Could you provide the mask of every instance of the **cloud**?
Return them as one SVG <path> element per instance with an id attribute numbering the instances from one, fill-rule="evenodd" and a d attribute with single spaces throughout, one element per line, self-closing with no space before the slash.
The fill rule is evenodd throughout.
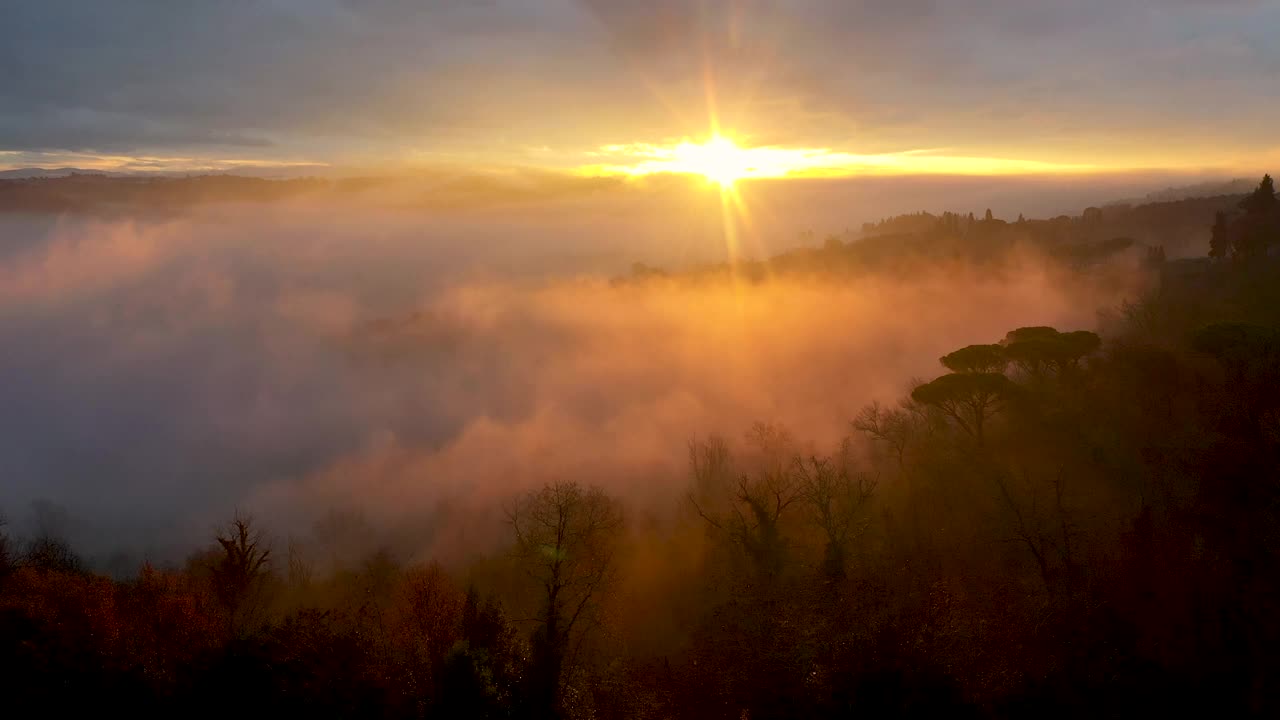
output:
<path id="1" fill-rule="evenodd" d="M 54 0 L 10 7 L 0 33 L 0 129 L 7 150 L 83 150 L 147 154 L 213 154 L 251 148 L 264 159 L 386 163 L 415 150 L 445 151 L 463 159 L 512 162 L 529 146 L 577 152 L 607 143 L 658 142 L 706 130 L 708 82 L 723 121 L 762 143 L 876 154 L 927 146 L 957 147 L 960 154 L 1070 162 L 1085 153 L 1125 154 L 1130 161 L 1160 158 L 1150 130 L 1178 140 L 1179 153 L 1208 159 L 1218 148 L 1239 149 L 1265 135 L 1260 118 L 1276 115 L 1276 98 L 1264 89 L 1277 70 L 1280 54 L 1265 31 L 1280 19 L 1274 3 L 1134 0 L 1078 2 L 986 0 L 884 2 L 727 0 L 635 4 L 616 0 L 449 2 L 291 2 L 168 5 L 132 0 L 112 3 Z M 1234 112 L 1206 117 L 1203 108 L 1225 105 Z"/>

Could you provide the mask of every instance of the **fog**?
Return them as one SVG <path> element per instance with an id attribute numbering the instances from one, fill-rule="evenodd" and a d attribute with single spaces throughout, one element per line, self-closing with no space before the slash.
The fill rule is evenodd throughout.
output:
<path id="1" fill-rule="evenodd" d="M 873 400 L 894 401 L 914 376 L 936 374 L 938 355 L 971 342 L 991 342 L 1019 325 L 1093 327 L 1097 310 L 1114 306 L 1130 289 L 1125 283 L 1084 282 L 1030 255 L 1013 258 L 1000 272 L 939 263 L 928 271 L 847 279 L 776 276 L 761 282 L 674 278 L 618 285 L 608 281 L 638 260 L 674 269 L 725 258 L 717 197 L 706 192 L 664 217 L 606 204 L 515 209 L 499 215 L 341 209 L 312 205 L 210 206 L 168 219 L 12 218 L 0 221 L 0 393 L 6 407 L 0 415 L 0 507 L 21 531 L 52 524 L 92 556 L 119 550 L 165 562 L 205 541 L 211 528 L 238 510 L 256 513 L 276 534 L 303 534 L 332 511 L 360 515 L 415 554 L 446 555 L 487 550 L 506 498 L 552 479 L 575 479 L 598 484 L 641 508 L 669 508 L 687 487 L 686 444 L 711 432 L 738 438 L 755 421 L 779 422 L 819 450 L 837 443 L 860 407 Z M 740 229 L 745 248 L 759 256 L 795 243 L 794 236 L 756 217 Z"/>

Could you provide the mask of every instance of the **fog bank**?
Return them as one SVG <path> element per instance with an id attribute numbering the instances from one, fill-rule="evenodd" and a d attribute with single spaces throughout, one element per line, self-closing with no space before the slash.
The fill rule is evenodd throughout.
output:
<path id="1" fill-rule="evenodd" d="M 304 533 L 332 509 L 360 513 L 385 536 L 406 539 L 423 552 L 464 552 L 484 546 L 510 493 L 559 478 L 601 484 L 639 507 L 669 506 L 685 486 L 685 443 L 708 432 L 737 437 L 756 421 L 780 422 L 820 450 L 838 441 L 861 405 L 899 397 L 911 377 L 936 374 L 936 357 L 960 345 L 997 339 L 1016 325 L 1093 326 L 1097 309 L 1113 306 L 1131 287 L 1068 276 L 1031 256 L 1012 259 L 1002 272 L 942 263 L 909 276 L 777 277 L 761 283 L 672 279 L 616 286 L 606 280 L 633 259 L 677 264 L 695 254 L 711 260 L 724 249 L 704 246 L 696 253 L 647 241 L 635 230 L 608 220 L 550 218 L 524 224 L 294 207 L 216 208 L 165 221 L 6 221 L 0 288 L 0 389 L 8 407 L 0 414 L 1 508 L 22 530 L 50 522 L 92 553 L 121 548 L 154 557 L 161 547 L 191 547 L 238 508 L 259 514 L 276 533 Z"/>

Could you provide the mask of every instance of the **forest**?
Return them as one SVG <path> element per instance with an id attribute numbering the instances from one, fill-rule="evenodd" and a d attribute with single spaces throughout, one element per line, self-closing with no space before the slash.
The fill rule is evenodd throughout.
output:
<path id="1" fill-rule="evenodd" d="M 1100 257 L 1131 251 L 1154 278 L 1144 291 L 1087 327 L 1010 326 L 1001 336 L 977 336 L 939 358 L 934 375 L 916 380 L 895 402 L 871 404 L 850 418 L 839 448 L 820 449 L 780 424 L 746 416 L 737 428 L 711 428 L 670 452 L 687 460 L 684 491 L 662 508 L 631 505 L 599 483 L 555 481 L 502 502 L 503 546 L 475 557 L 418 558 L 387 548 L 351 557 L 342 540 L 359 520 L 339 512 L 320 522 L 306 542 L 275 537 L 269 518 L 244 512 L 228 518 L 184 564 L 144 564 L 123 578 L 100 573 L 58 534 L 0 533 L 0 699 L 13 718 L 126 708 L 134 717 L 627 718 L 1045 717 L 1182 715 L 1274 717 L 1280 714 L 1280 471 L 1280 205 L 1270 175 L 1247 195 L 1088 211 L 1079 218 L 1011 222 L 954 214 L 898 219 L 757 264 L 694 270 L 693 279 L 721 273 L 910 271 L 942 257 L 983 267 L 1019 240 L 1086 274 Z M 670 281 L 673 274 L 641 265 L 614 285 Z M 1207 236 L 1191 259 L 1172 252 Z"/>

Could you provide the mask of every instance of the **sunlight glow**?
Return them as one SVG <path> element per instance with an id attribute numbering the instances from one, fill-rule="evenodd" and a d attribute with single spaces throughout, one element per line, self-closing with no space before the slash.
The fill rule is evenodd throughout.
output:
<path id="1" fill-rule="evenodd" d="M 740 180 L 797 177 L 802 178 L 921 174 L 952 175 L 993 175 L 1079 173 L 1103 169 L 1095 165 L 1065 164 L 1031 160 L 947 155 L 938 150 L 912 150 L 894 153 L 858 154 L 819 148 L 788 148 L 776 146 L 747 147 L 717 132 L 701 143 L 686 139 L 670 146 L 644 143 L 604 145 L 588 156 L 608 161 L 579 167 L 579 174 L 642 176 L 666 173 L 701 176 L 728 189 Z"/>
<path id="2" fill-rule="evenodd" d="M 824 165 L 825 150 L 791 149 L 776 147 L 742 147 L 732 139 L 715 132 L 705 142 L 697 143 L 687 139 L 670 146 L 643 144 L 603 146 L 596 155 L 635 160 L 630 164 L 597 165 L 579 169 L 589 174 L 623 174 L 639 176 L 666 173 L 684 174 L 701 176 L 727 189 L 742 179 L 779 178 L 794 174 L 805 174 Z"/>
<path id="3" fill-rule="evenodd" d="M 741 149 L 731 139 L 716 135 L 701 145 L 685 142 L 674 148 L 672 162 L 673 171 L 702 175 L 726 188 L 732 186 L 736 181 L 766 171 L 760 165 L 759 152 Z M 778 168 L 784 175 L 786 168 Z"/>

